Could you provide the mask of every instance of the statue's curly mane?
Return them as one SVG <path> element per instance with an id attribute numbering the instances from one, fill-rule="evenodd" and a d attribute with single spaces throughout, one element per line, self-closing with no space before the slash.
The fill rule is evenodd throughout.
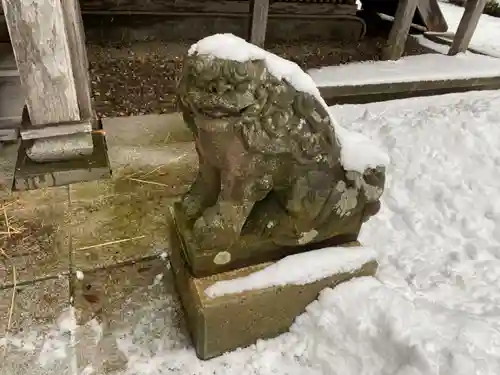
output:
<path id="1" fill-rule="evenodd" d="M 278 79 L 270 74 L 262 60 L 238 62 L 221 59 L 210 56 L 196 54 L 185 58 L 184 71 L 179 85 L 190 90 L 181 90 L 180 104 L 184 113 L 201 113 L 206 116 L 234 119 L 234 128 L 251 151 L 270 155 L 289 154 L 300 164 L 313 164 L 324 163 L 331 165 L 338 160 L 339 145 L 336 140 L 334 129 L 327 111 L 320 102 L 310 94 L 296 91 L 288 82 Z"/>

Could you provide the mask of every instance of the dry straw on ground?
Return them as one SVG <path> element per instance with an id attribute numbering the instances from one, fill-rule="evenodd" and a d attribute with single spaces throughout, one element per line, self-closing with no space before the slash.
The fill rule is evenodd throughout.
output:
<path id="1" fill-rule="evenodd" d="M 11 298 L 8 315 L 8 319 L 6 328 L 4 336 L 5 338 L 5 344 L 3 350 L 3 357 L 5 357 L 7 353 L 9 345 L 8 339 L 11 329 L 15 303 L 17 287 L 17 271 L 15 266 L 12 261 L 11 256 L 6 252 L 7 251 L 0 246 L 0 255 L 3 261 L 8 267 L 8 263 L 12 263 L 10 265 L 12 269 L 12 291 Z M 11 202 L 6 204 L 3 204 L 1 209 L 3 214 L 5 230 L 0 233 L 2 240 L 10 238 L 13 234 L 19 234 L 23 231 L 23 227 L 19 227 L 13 226 L 8 214 L 7 207 L 15 202 Z"/>

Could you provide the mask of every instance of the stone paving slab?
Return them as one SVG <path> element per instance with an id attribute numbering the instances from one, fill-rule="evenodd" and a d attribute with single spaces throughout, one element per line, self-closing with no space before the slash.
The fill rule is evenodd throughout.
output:
<path id="1" fill-rule="evenodd" d="M 70 336 L 61 332 L 57 326 L 57 320 L 69 307 L 69 283 L 68 276 L 39 282 L 32 285 L 18 286 L 16 292 L 13 305 L 12 301 L 12 288 L 0 290 L 0 375 L 16 375 L 27 374 L 31 375 L 72 374 L 72 358 L 68 350 L 70 342 Z M 11 329 L 8 335 L 6 330 L 12 304 L 12 312 Z M 46 356 L 49 351 L 52 355 Z"/>
<path id="2" fill-rule="evenodd" d="M 71 196 L 73 201 L 89 200 L 118 193 L 123 194 L 133 193 L 146 190 L 167 196 L 183 194 L 197 175 L 198 161 L 191 134 L 178 113 L 173 114 L 137 116 L 118 118 L 103 119 L 103 127 L 105 131 L 108 154 L 113 174 L 112 180 L 103 180 L 71 185 Z"/>
<path id="3" fill-rule="evenodd" d="M 126 369 L 127 361 L 123 353 L 119 350 L 117 341 L 121 332 L 131 333 L 139 322 L 150 321 L 145 325 L 152 329 L 149 335 L 145 334 L 142 340 L 149 338 L 154 345 L 154 338 L 163 336 L 162 330 L 172 329 L 172 325 L 177 328 L 172 331 L 172 345 L 188 345 L 182 318 L 182 311 L 173 284 L 172 276 L 166 260 L 156 259 L 117 268 L 112 268 L 79 274 L 80 278 L 73 276 L 74 294 L 74 302 L 78 322 L 80 326 L 76 334 L 76 349 L 79 371 L 92 368 L 95 374 L 107 374 Z M 141 311 L 148 311 L 148 315 L 144 315 Z M 155 316 L 151 316 L 152 311 Z"/>
<path id="4" fill-rule="evenodd" d="M 18 193 L 9 192 L 11 181 L 9 158 L 4 156 L 0 171 L 0 246 L 8 257 L 0 255 L 0 317 L 5 325 L 14 283 L 12 264 L 16 266 L 16 281 L 19 294 L 15 310 L 20 314 L 12 325 L 17 348 L 9 348 L 6 361 L 0 360 L 0 373 L 4 375 L 33 374 L 112 374 L 126 368 L 126 357 L 118 348 L 119 332 L 125 331 L 134 336 L 134 326 L 151 320 L 150 331 L 140 335 L 140 341 L 162 336 L 162 345 L 174 348 L 190 348 L 190 343 L 182 318 L 182 312 L 166 260 L 157 256 L 167 252 L 170 245 L 168 226 L 169 208 L 190 185 L 197 173 L 197 157 L 190 134 L 177 114 L 134 118 L 105 120 L 110 158 L 114 171 L 112 179 L 88 182 Z M 80 324 L 72 334 L 61 329 L 60 319 L 70 305 L 70 294 Z M 8 147 L 0 150 L 0 156 L 11 155 L 14 162 L 17 150 Z M 5 236 L 7 228 L 3 214 L 4 206 L 9 226 L 21 232 Z M 36 336 L 24 338 L 24 332 L 37 331 Z M 42 364 L 40 353 L 51 351 Z M 0 359 L 2 355 L 2 337 L 0 333 Z"/>
<path id="5" fill-rule="evenodd" d="M 169 246 L 168 217 L 169 208 L 174 199 L 164 196 L 152 194 L 146 191 L 141 196 L 135 195 L 122 195 L 118 194 L 88 202 L 80 202 L 72 205 L 70 212 L 71 220 L 70 228 L 72 239 L 72 255 L 73 267 L 77 270 L 84 271 L 112 266 L 120 263 L 140 260 L 165 252 Z"/>

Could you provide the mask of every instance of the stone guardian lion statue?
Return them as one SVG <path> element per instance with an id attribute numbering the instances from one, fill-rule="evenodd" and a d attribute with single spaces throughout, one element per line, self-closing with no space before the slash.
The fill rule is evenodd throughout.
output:
<path id="1" fill-rule="evenodd" d="M 363 170 L 348 170 L 342 165 L 341 148 L 335 126 L 324 102 L 309 76 L 295 64 L 271 54 L 230 34 L 220 34 L 207 38 L 193 46 L 184 61 L 182 76 L 179 83 L 179 103 L 186 123 L 194 135 L 199 161 L 199 173 L 191 188 L 182 198 L 181 207 L 186 218 L 190 221 L 193 235 L 201 247 L 226 247 L 237 242 L 240 237 L 250 233 L 270 240 L 277 246 L 293 246 L 319 241 L 346 233 L 357 233 L 362 223 L 378 211 L 385 180 L 385 165 L 372 165 Z"/>

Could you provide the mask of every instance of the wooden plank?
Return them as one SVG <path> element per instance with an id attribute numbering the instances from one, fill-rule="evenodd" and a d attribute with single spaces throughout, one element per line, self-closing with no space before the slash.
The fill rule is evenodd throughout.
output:
<path id="1" fill-rule="evenodd" d="M 464 12 L 450 49 L 447 55 L 454 55 L 465 52 L 469 45 L 482 13 L 487 2 L 487 0 L 468 0 L 466 3 Z"/>
<path id="2" fill-rule="evenodd" d="M 383 53 L 383 58 L 386 60 L 398 60 L 403 54 L 406 42 L 412 22 L 417 6 L 419 0 L 400 0 L 396 12 L 394 19 L 395 19 L 389 35 L 388 41 Z"/>
<path id="3" fill-rule="evenodd" d="M 174 1 L 158 0 L 126 0 L 94 1 L 80 0 L 80 6 L 82 14 L 91 14 L 94 12 L 116 12 L 116 14 L 152 14 L 191 13 L 196 12 L 200 14 L 209 13 L 237 13 L 248 14 L 249 10 L 249 1 L 231 0 L 208 0 L 204 1 L 188 0 L 178 0 Z M 302 3 L 274 2 L 270 4 L 270 14 L 305 14 L 321 15 L 324 14 L 356 14 L 357 9 L 356 5 L 323 3 Z M 0 15 L 4 13 L 0 8 Z"/>
<path id="4" fill-rule="evenodd" d="M 250 42 L 258 46 L 263 47 L 265 42 L 266 32 L 268 20 L 269 6 L 269 0 L 250 0 L 250 12 L 251 16 L 250 21 L 250 37 L 249 35 Z"/>
<path id="5" fill-rule="evenodd" d="M 17 0 L 2 0 L 2 3 L 15 57 L 19 71 L 22 88 L 25 94 L 32 124 L 39 125 L 69 121 L 79 121 L 80 117 L 75 82 L 71 65 L 71 59 L 62 8 L 60 0 L 31 0 L 29 3 Z"/>
<path id="6" fill-rule="evenodd" d="M 80 0 L 82 12 L 93 11 L 116 11 L 129 12 L 140 11 L 156 13 L 161 12 L 173 12 L 226 13 L 243 13 L 248 14 L 249 10 L 249 0 L 204 0 L 200 1 L 194 0 L 178 0 L 174 1 L 158 0 L 101 0 L 97 1 L 91 0 Z M 349 9 L 349 14 L 356 14 L 356 5 L 342 4 L 318 3 L 301 3 L 273 2 L 269 4 L 271 13 L 294 14 L 333 14 L 342 13 Z"/>
<path id="7" fill-rule="evenodd" d="M 86 120 L 91 119 L 94 115 L 91 97 L 91 89 L 89 71 L 89 64 L 85 44 L 85 38 L 82 19 L 81 12 L 78 0 L 63 0 L 61 4 L 64 16 L 66 29 L 68 37 L 68 41 L 76 92 L 80 114 L 80 118 Z"/>
<path id="8" fill-rule="evenodd" d="M 445 32 L 448 30 L 448 26 L 439 6 L 438 0 L 419 0 L 417 4 L 417 10 L 421 17 L 426 27 L 430 31 L 441 32 Z"/>

